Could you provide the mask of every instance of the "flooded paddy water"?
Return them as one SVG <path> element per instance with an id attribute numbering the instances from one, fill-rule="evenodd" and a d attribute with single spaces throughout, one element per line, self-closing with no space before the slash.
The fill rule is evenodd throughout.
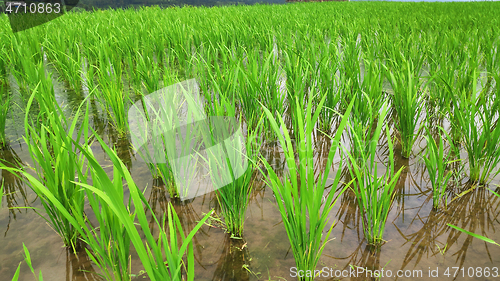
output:
<path id="1" fill-rule="evenodd" d="M 465 176 L 456 180 L 446 192 L 453 199 L 446 210 L 432 208 L 432 190 L 423 160 L 419 156 L 426 146 L 424 138 L 419 138 L 413 148 L 413 155 L 408 159 L 402 158 L 400 145 L 395 146 L 395 168 L 405 167 L 395 187 L 395 199 L 390 212 L 384 238 L 387 242 L 378 249 L 368 245 L 364 239 L 358 203 L 353 191 L 349 189 L 340 196 L 330 215 L 330 223 L 334 223 L 331 240 L 326 246 L 317 268 L 327 271 L 316 280 L 378 280 L 376 276 L 364 273 L 353 275 L 352 271 L 377 270 L 385 272 L 384 280 L 493 280 L 500 264 L 500 248 L 448 227 L 447 224 L 452 224 L 500 242 L 499 217 L 500 199 L 484 187 L 473 188 Z M 293 277 L 295 262 L 273 191 L 265 185 L 259 172 L 255 172 L 243 239 L 232 238 L 214 221 L 202 227 L 193 240 L 196 280 L 297 280 Z M 64 281 L 103 280 L 96 274 L 97 268 L 85 253 L 74 254 L 64 248 L 60 238 L 36 212 L 44 214 L 40 200 L 24 182 L 3 169 L 0 179 L 4 181 L 6 194 L 0 212 L 0 280 L 10 280 L 23 257 L 23 242 L 30 251 L 35 270 L 43 272 L 44 280 Z M 119 156 L 126 165 L 139 188 L 145 191 L 145 196 L 158 218 L 167 212 L 167 202 L 172 202 L 185 230 L 190 230 L 211 209 L 220 209 L 214 192 L 185 201 L 171 199 L 163 186 L 153 179 L 146 165 L 131 147 L 130 139 L 118 139 L 99 108 L 94 107 L 90 125 L 110 144 L 115 145 Z M 26 167 L 33 166 L 29 153 L 22 137 L 24 129 L 20 124 L 25 112 L 15 107 L 8 122 L 7 132 L 11 141 L 9 146 L 0 150 L 0 158 L 12 163 L 18 161 Z M 279 175 L 287 172 L 281 149 L 276 142 L 266 142 L 260 153 L 273 167 Z M 83 99 L 70 90 L 54 76 L 57 101 L 67 106 L 65 112 L 70 114 Z M 324 170 L 329 147 L 327 139 L 317 132 L 314 138 L 316 147 L 314 159 L 316 170 Z M 91 147 L 98 161 L 110 172 L 111 163 L 97 142 Z M 132 253 L 132 271 L 138 275 L 134 280 L 149 280 L 141 273 L 142 267 L 136 255 Z M 377 148 L 378 162 L 385 163 L 388 156 L 386 140 L 382 139 Z M 26 264 L 22 264 L 20 280 L 33 280 L 33 276 Z M 487 186 L 498 192 L 498 176 Z M 349 181 L 349 171 L 343 165 L 343 182 Z M 349 139 L 345 133 L 342 143 L 348 147 Z M 332 169 L 339 169 L 338 154 Z M 156 225 L 151 221 L 152 233 L 157 233 Z M 447 129 L 446 121 L 434 120 Z M 466 152 L 462 148 L 461 157 L 466 159 Z M 10 90 L 15 94 L 16 90 L 13 85 Z M 484 276 L 488 267 L 489 277 Z M 379 164 L 380 169 L 386 168 L 383 164 Z"/>
<path id="2" fill-rule="evenodd" d="M 306 3 L 297 5 L 241 7 L 120 10 L 65 15 L 58 20 L 20 34 L 10 34 L 0 30 L 0 56 L 0 97 L 12 98 L 6 125 L 8 145 L 0 150 L 0 161 L 31 171 L 35 164 L 30 153 L 47 142 L 40 141 L 30 147 L 24 140 L 27 102 L 36 85 L 43 87 L 30 111 L 30 117 L 38 117 L 38 110 L 50 117 L 55 102 L 63 107 L 63 115 L 71 119 L 82 102 L 88 97 L 89 126 L 96 134 L 88 138 L 95 161 L 92 172 L 101 168 L 110 176 L 113 172 L 112 157 L 97 140 L 97 135 L 113 148 L 145 198 L 138 205 L 146 214 L 131 252 L 131 280 L 150 280 L 136 250 L 139 242 L 166 232 L 153 218 L 166 219 L 170 205 L 174 207 L 186 235 L 213 209 L 216 213 L 197 232 L 193 239 L 193 263 L 195 280 L 295 280 L 297 251 L 292 250 L 283 215 L 278 208 L 281 200 L 265 182 L 263 173 L 254 169 L 242 238 L 231 237 L 220 222 L 227 221 L 220 193 L 211 192 L 184 200 L 171 197 L 171 185 L 180 183 L 173 176 L 162 183 L 158 172 L 136 151 L 130 129 L 139 123 L 127 118 L 127 110 L 144 96 L 179 82 L 195 79 L 205 105 L 199 116 L 233 115 L 242 119 L 241 130 L 255 129 L 263 112 L 262 103 L 273 113 L 285 119 L 280 129 L 263 119 L 264 131 L 254 130 L 263 142 L 258 154 L 269 163 L 280 181 L 287 176 L 291 162 L 305 159 L 297 148 L 299 134 L 290 134 L 295 153 L 289 153 L 289 163 L 273 131 L 300 127 L 299 116 L 310 93 L 319 94 L 311 98 L 313 112 L 317 112 L 321 94 L 325 94 L 325 109 L 311 129 L 314 152 L 305 156 L 314 163 L 307 179 L 301 174 L 293 189 L 311 191 L 312 178 L 330 170 L 325 190 L 312 201 L 323 204 L 331 191 L 338 199 L 327 216 L 329 220 L 322 233 L 324 238 L 331 225 L 333 230 L 317 264 L 320 280 L 498 280 L 500 248 L 448 226 L 453 225 L 500 242 L 499 217 L 500 199 L 489 190 L 499 192 L 499 175 L 482 187 L 469 182 L 467 142 L 454 129 L 484 123 L 477 115 L 487 116 L 489 128 L 497 126 L 500 103 L 495 102 L 500 83 L 497 46 L 499 41 L 495 4 L 453 5 L 396 5 L 379 2 L 375 4 L 337 3 Z M 36 275 L 41 271 L 45 280 L 65 281 L 103 280 L 98 264 L 91 259 L 97 247 L 74 254 L 52 228 L 41 200 L 25 182 L 6 170 L 0 170 L 5 193 L 0 210 L 0 281 L 10 281 L 20 264 L 20 280 L 36 280 L 24 259 L 23 242 L 29 250 Z M 357 153 L 365 148 L 371 136 L 366 137 L 359 146 L 353 146 L 353 138 L 370 132 L 365 120 L 375 125 L 381 115 L 384 122 L 373 156 L 379 176 L 389 170 L 389 160 L 393 160 L 395 171 L 403 168 L 393 190 L 382 246 L 369 245 L 365 225 L 367 204 L 361 204 L 355 186 L 339 192 L 353 178 L 352 167 L 360 157 L 348 161 L 347 152 Z M 464 160 L 448 164 L 441 170 L 454 172 L 444 191 L 447 204 L 433 202 L 433 184 L 423 157 L 430 150 L 425 137 L 443 140 L 439 127 L 456 137 L 457 151 L 451 152 L 451 140 L 444 140 L 444 154 Z M 397 103 L 410 91 L 424 109 L 410 121 L 418 123 L 408 131 L 410 136 L 424 124 L 411 148 L 409 157 L 404 158 L 403 135 Z M 482 106 L 466 125 L 454 126 L 456 109 L 474 103 L 452 100 L 475 92 L 485 93 Z M 331 141 L 321 131 L 332 137 L 343 124 L 337 113 L 345 113 L 350 101 L 357 102 L 340 139 L 341 148 L 332 156 L 333 163 L 327 165 Z M 78 218 L 87 216 L 93 228 L 100 215 L 91 208 L 87 198 Z M 130 181 L 112 187 L 124 189 L 124 200 L 140 197 Z M 55 154 L 50 145 L 39 163 L 50 163 L 44 173 L 50 177 L 55 161 L 44 160 Z M 316 207 L 312 204 L 298 213 L 306 230 L 310 221 L 305 213 Z M 475 146 L 500 152 L 493 138 Z M 107 191 L 106 186 L 93 175 L 87 182 Z M 52 139 L 67 138 L 63 128 Z M 332 187 L 337 170 L 341 183 Z M 107 224 L 99 224 L 99 234 L 105 233 Z M 41 123 L 57 127 L 57 121 L 49 120 Z M 44 96 L 51 104 L 42 110 Z M 59 183 L 55 180 L 46 185 L 55 188 Z M 356 176 L 360 183 L 367 170 Z M 107 206 L 99 200 L 101 214 Z M 58 155 L 71 151 L 66 145 Z M 478 12 L 486 8 L 491 11 L 488 15 Z M 129 220 L 128 234 L 135 228 Z M 260 162 L 260 169 L 272 173 Z M 114 231 L 122 226 L 111 223 Z M 408 115 L 418 111 L 410 107 Z M 387 116 L 383 105 L 387 101 Z"/>

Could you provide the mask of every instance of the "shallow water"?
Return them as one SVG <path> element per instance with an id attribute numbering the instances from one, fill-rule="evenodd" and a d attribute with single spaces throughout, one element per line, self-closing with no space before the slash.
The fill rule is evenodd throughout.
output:
<path id="1" fill-rule="evenodd" d="M 430 271 L 439 269 L 439 280 L 447 279 L 444 274 L 447 268 L 461 267 L 465 268 L 465 277 L 459 277 L 455 280 L 495 280 L 491 277 L 467 277 L 469 268 L 499 267 L 500 261 L 500 252 L 497 246 L 489 244 L 447 227 L 450 223 L 500 242 L 498 211 L 500 207 L 500 200 L 484 188 L 477 188 L 453 200 L 446 211 L 432 211 L 432 193 L 425 166 L 417 156 L 425 147 L 425 141 L 419 139 L 414 146 L 413 155 L 409 160 L 399 157 L 401 148 L 396 146 L 395 168 L 405 167 L 397 184 L 395 200 L 390 213 L 384 237 L 388 241 L 379 249 L 373 249 L 364 242 L 361 220 L 356 200 L 352 191 L 348 190 L 340 196 L 330 215 L 331 222 L 335 224 L 331 237 L 336 238 L 328 243 L 318 265 L 318 269 L 326 267 L 329 273 L 342 274 L 341 270 L 349 270 L 351 265 L 373 270 L 392 270 L 393 277 L 383 279 L 392 280 L 428 280 Z M 270 188 L 265 187 L 260 176 L 255 174 L 251 199 L 248 209 L 243 240 L 231 239 L 221 228 L 204 226 L 194 238 L 196 280 L 297 280 L 291 276 L 291 268 L 295 266 L 294 259 L 274 196 Z M 65 249 L 60 238 L 34 210 L 25 207 L 36 208 L 44 215 L 40 201 L 28 186 L 9 173 L 2 171 L 0 179 L 5 180 L 7 195 L 4 199 L 0 213 L 0 280 L 10 280 L 22 259 L 22 246 L 24 242 L 30 252 L 36 271 L 42 270 L 45 280 L 100 280 L 97 275 L 90 273 L 98 270 L 84 253 L 76 256 Z M 183 202 L 170 200 L 167 192 L 161 187 L 156 186 L 146 165 L 130 147 L 130 141 L 117 139 L 113 130 L 96 105 L 91 124 L 107 142 L 116 144 L 120 156 L 126 164 L 139 188 L 147 188 L 145 195 L 157 216 L 166 212 L 167 202 L 172 201 L 181 220 L 184 228 L 190 229 L 212 208 L 218 208 L 214 192 Z M 8 126 L 11 146 L 0 151 L 0 158 L 11 161 L 15 158 L 20 159 L 25 166 L 32 165 L 29 153 L 21 137 L 24 131 L 15 117 L 23 114 L 14 111 Z M 286 166 L 279 147 L 274 143 L 267 143 L 261 153 L 273 166 L 278 174 L 286 173 Z M 81 100 L 63 84 L 54 80 L 57 98 L 60 103 L 68 105 L 68 115 Z M 317 147 L 315 161 L 317 169 L 323 170 L 328 147 L 320 136 L 315 138 Z M 462 178 L 449 190 L 450 198 L 470 188 L 466 178 Z M 95 155 L 102 165 L 109 167 L 110 162 L 96 143 L 92 147 Z M 361 274 L 342 278 L 322 277 L 317 280 L 376 280 Z M 379 160 L 384 163 L 388 156 L 387 143 L 381 142 L 378 151 Z M 397 270 L 410 270 L 422 277 L 395 278 Z M 23 262 L 20 280 L 32 280 L 33 276 Z M 138 274 L 141 268 L 137 257 L 133 256 L 133 270 Z M 488 187 L 495 189 L 499 181 L 497 176 Z M 332 172 L 336 172 L 339 163 L 334 163 Z M 378 169 L 386 169 L 381 163 Z M 148 280 L 140 277 L 136 280 Z"/>

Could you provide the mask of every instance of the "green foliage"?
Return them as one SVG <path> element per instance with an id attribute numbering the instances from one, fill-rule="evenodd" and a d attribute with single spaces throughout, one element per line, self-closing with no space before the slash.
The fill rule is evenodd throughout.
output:
<path id="1" fill-rule="evenodd" d="M 8 143 L 5 132 L 6 127 L 6 123 L 9 111 L 11 104 L 11 97 L 7 95 L 9 94 L 3 92 L 2 86 L 0 84 L 0 98 L 2 101 L 2 103 L 0 103 L 0 149 L 1 149 L 7 145 Z"/>
<path id="2" fill-rule="evenodd" d="M 24 243 L 23 242 L 23 247 L 24 251 L 25 261 L 29 267 L 35 278 L 35 280 L 39 281 L 43 281 L 43 278 L 42 273 L 40 270 L 38 277 L 38 279 L 32 264 L 31 257 L 30 253 Z M 18 281 L 21 267 L 21 263 L 20 263 L 12 279 L 12 281 Z"/>
<path id="3" fill-rule="evenodd" d="M 491 141 L 500 139 L 500 127 L 492 117 L 491 111 L 495 111 L 494 105 L 494 100 L 489 99 L 482 93 L 477 93 L 476 87 L 476 83 L 472 83 L 472 91 L 468 92 L 464 91 L 456 92 L 447 84 L 447 89 L 451 93 L 453 109 L 453 118 L 456 122 L 455 126 L 459 127 L 462 136 L 461 140 L 468 154 L 469 175 L 470 181 L 482 184 L 489 182 L 491 178 L 498 174 L 500 170 L 495 170 L 497 165 L 500 161 L 500 143 L 497 141 Z M 475 72 L 473 81 L 477 81 L 477 76 Z"/>
<path id="4" fill-rule="evenodd" d="M 194 260 L 192 240 L 194 236 L 211 214 L 211 212 L 201 219 L 188 235 L 185 235 L 178 217 L 170 203 L 169 205 L 166 220 L 160 223 L 154 214 L 152 216 L 157 225 L 162 229 L 168 229 L 160 232 L 160 236 L 157 240 L 151 233 L 145 211 L 150 208 L 142 192 L 138 189 L 126 167 L 113 150 L 106 145 L 103 140 L 96 136 L 108 156 L 113 163 L 114 171 L 113 182 L 109 179 L 101 165 L 95 160 L 90 151 L 83 151 L 91 167 L 93 177 L 102 182 L 97 187 L 84 184 L 80 184 L 102 204 L 108 205 L 109 214 L 123 230 L 124 237 L 129 237 L 141 261 L 148 276 L 152 281 L 169 280 L 182 280 L 183 268 L 188 280 L 194 280 Z M 127 183 L 130 192 L 132 208 L 128 208 L 123 203 L 124 198 L 122 181 Z M 128 245 L 124 243 L 116 243 L 117 251 L 127 251 Z M 119 227 L 112 229 L 114 233 L 113 238 L 118 242 L 122 239 L 116 236 Z M 138 219 L 140 233 L 136 227 L 135 219 Z M 83 226 L 84 221 L 79 221 L 74 224 Z M 182 261 L 185 254 L 187 255 L 187 262 Z M 100 210 L 93 206 L 95 214 Z M 145 237 L 146 243 L 143 242 L 141 237 Z M 120 266 L 127 266 L 122 262 Z M 131 209 L 136 211 L 131 214 Z M 106 246 L 101 243 L 101 247 Z"/>
<path id="5" fill-rule="evenodd" d="M 305 114 L 300 111 L 300 103 L 297 97 L 295 103 L 297 112 L 294 130 L 298 136 L 295 147 L 282 118 L 278 115 L 279 125 L 272 113 L 263 105 L 263 110 L 270 121 L 273 131 L 277 134 L 279 142 L 284 152 L 289 171 L 284 178 L 280 179 L 269 163 L 262 158 L 268 175 L 261 171 L 266 177 L 266 184 L 271 187 L 278 201 L 278 207 L 284 223 L 298 270 L 314 270 L 317 264 L 331 233 L 333 226 L 327 227 L 329 220 L 328 216 L 337 199 L 336 192 L 342 193 L 346 187 L 339 190 L 341 175 L 340 168 L 336 173 L 330 190 L 326 191 L 326 182 L 329 176 L 334 156 L 340 144 L 340 138 L 347 123 L 348 117 L 352 108 L 352 102 L 348 107 L 344 116 L 332 141 L 325 170 L 321 171 L 317 181 L 313 161 L 313 145 L 312 134 L 317 121 L 326 96 L 325 94 L 317 106 L 318 110 L 313 113 L 312 108 L 313 95 L 309 95 Z M 301 280 L 313 280 L 315 277 L 305 277 Z"/>
<path id="6" fill-rule="evenodd" d="M 452 170 L 447 170 L 447 166 L 454 161 L 448 160 L 448 156 L 444 155 L 444 143 L 443 138 L 439 135 L 439 147 L 434 138 L 430 133 L 428 129 L 426 138 L 427 146 L 426 154 L 423 158 L 428 171 L 432 187 L 433 206 L 436 210 L 439 206 L 441 201 L 443 201 L 445 209 L 447 208 L 447 199 L 445 196 L 446 187 L 453 174 Z M 450 136 L 443 130 L 444 134 L 448 137 Z M 453 147 L 453 142 L 449 142 Z"/>
<path id="7" fill-rule="evenodd" d="M 411 154 L 413 145 L 415 142 L 422 127 L 422 123 L 418 128 L 418 122 L 422 112 L 423 106 L 423 96 L 419 80 L 415 73 L 416 69 L 412 61 L 404 61 L 399 69 L 392 71 L 388 71 L 388 77 L 391 83 L 393 91 L 392 99 L 393 107 L 397 114 L 396 127 L 400 135 L 400 140 L 402 147 L 402 157 L 409 158 Z"/>
<path id="8" fill-rule="evenodd" d="M 0 210 L 2 207 L 2 202 L 4 194 L 4 180 L 2 180 L 0 187 Z"/>
<path id="9" fill-rule="evenodd" d="M 379 245 L 383 243 L 383 235 L 385 228 L 386 221 L 394 199 L 394 190 L 398 179 L 404 167 L 394 173 L 394 160 L 393 147 L 388 128 L 386 126 L 386 134 L 388 142 L 389 156 L 389 164 L 385 173 L 381 178 L 378 174 L 378 164 L 375 160 L 376 150 L 382 130 L 382 126 L 388 109 L 385 104 L 379 117 L 378 123 L 367 149 L 359 149 L 359 155 L 360 159 L 356 159 L 354 155 L 349 154 L 350 161 L 349 166 L 350 175 L 354 180 L 354 185 L 353 190 L 356 196 L 363 219 L 363 230 L 368 244 Z M 355 130 L 353 136 L 356 142 L 359 147 L 364 139 Z"/>
<path id="10" fill-rule="evenodd" d="M 231 183 L 216 191 L 218 201 L 223 215 L 227 230 L 234 236 L 239 237 L 243 236 L 245 218 L 245 214 L 249 203 L 249 199 L 252 189 L 251 185 L 254 168 L 257 167 L 260 147 L 260 134 L 262 128 L 260 121 L 256 129 L 250 131 L 244 140 L 238 140 L 231 142 L 237 146 L 231 147 L 226 146 L 224 150 L 227 156 L 224 163 L 212 162 L 212 173 L 218 169 L 214 165 L 221 167 L 229 167 L 230 173 L 230 181 Z M 233 167 L 232 163 L 238 163 L 243 160 L 248 162 L 248 166 L 241 176 L 236 178 L 234 174 L 234 170 L 238 171 L 238 167 Z M 214 181 L 217 182 L 214 176 Z"/>
<path id="11" fill-rule="evenodd" d="M 73 138 L 76 134 L 76 141 L 83 139 L 88 139 L 88 110 L 85 115 L 83 124 L 77 130 L 77 123 L 80 109 L 76 112 L 76 117 L 70 122 L 66 117 L 54 98 L 50 93 L 43 93 L 43 87 L 39 95 L 39 102 L 43 108 L 42 112 L 45 119 L 40 129 L 33 126 L 29 120 L 27 112 L 25 119 L 25 138 L 30 154 L 35 165 L 34 169 L 41 183 L 32 176 L 24 178 L 35 192 L 41 197 L 43 206 L 48 216 L 47 221 L 51 226 L 63 239 L 65 246 L 70 247 L 76 251 L 79 230 L 66 218 L 59 207 L 54 205 L 48 197 L 44 196 L 44 192 L 50 192 L 60 203 L 64 210 L 76 215 L 83 213 L 84 205 L 84 194 L 75 182 L 86 182 L 87 176 L 84 167 L 84 160 L 82 156 L 75 148 L 73 144 Z M 1 168 L 10 171 L 20 172 L 25 176 L 30 174 L 26 171 L 19 171 L 19 169 L 8 167 L 0 163 Z M 38 91 L 36 87 L 28 103 L 28 111 Z"/>
<path id="12" fill-rule="evenodd" d="M 193 78 L 198 81 L 206 116 L 237 116 L 243 127 L 267 141 L 279 140 L 290 172 L 284 177 L 267 162 L 267 182 L 275 193 L 299 269 L 314 269 L 331 231 L 326 221 L 340 183 L 337 173 L 332 190 L 325 190 L 326 171 L 314 174 L 312 162 L 315 157 L 311 132 L 330 134 L 339 125 L 327 162 L 341 143 L 337 137 L 349 121 L 350 128 L 347 142 L 351 142 L 348 164 L 363 219 L 363 229 L 369 243 L 380 244 L 400 171 L 393 171 L 392 139 L 388 135 L 390 164 L 385 175 L 376 178 L 376 148 L 394 122 L 405 158 L 409 158 L 419 136 L 420 121 L 433 116 L 446 116 L 452 126 L 445 132 L 456 156 L 461 145 L 467 152 L 471 180 L 486 184 L 499 173 L 496 169 L 500 158 L 498 121 L 500 84 L 498 46 L 500 7 L 498 2 L 478 3 L 421 3 L 352 2 L 348 3 L 301 3 L 290 5 L 199 8 L 191 7 L 164 9 L 157 7 L 70 13 L 46 24 L 20 33 L 10 34 L 8 16 L 0 16 L 0 84 L 9 87 L 10 102 L 0 104 L 0 142 L 6 142 L 2 129 L 9 108 L 28 108 L 26 141 L 35 163 L 36 176 L 28 179 L 42 199 L 51 226 L 66 237 L 69 246 L 79 237 L 86 241 L 90 255 L 105 278 L 130 279 L 128 244 L 134 245 L 151 280 L 180 279 L 183 270 L 192 278 L 192 253 L 189 234 L 184 242 L 171 240 L 183 234 L 174 212 L 167 212 L 168 223 L 155 222 L 171 231 L 157 241 L 147 234 L 146 219 L 141 213 L 146 202 L 113 151 L 107 147 L 106 154 L 114 161 L 112 177 L 103 172 L 89 149 L 83 143 L 86 131 L 66 118 L 55 102 L 52 80 L 57 76 L 101 104 L 104 114 L 119 136 L 126 137 L 128 130 L 127 105 L 137 101 L 145 91 L 150 93 L 176 82 Z M 252 168 L 239 178 L 232 178 L 232 184 L 216 192 L 227 225 L 231 232 L 241 235 L 251 187 Z M 162 179 L 171 197 L 180 197 L 192 174 L 187 171 L 184 180 L 175 178 L 180 167 L 168 161 L 192 146 L 187 140 L 181 149 L 170 135 L 150 142 L 166 161 L 149 165 L 153 178 Z M 433 206 L 446 205 L 445 190 L 451 161 L 445 157 L 445 140 L 435 142 L 427 135 L 428 147 L 424 156 L 433 189 Z M 183 4 L 180 2 L 150 1 L 143 3 L 128 1 L 88 1 L 80 4 L 104 7 Z M 124 205 L 123 189 L 120 180 L 131 188 L 131 201 Z M 391 100 L 395 115 L 388 119 L 384 104 Z M 90 116 L 80 127 L 98 124 Z M 88 215 L 82 211 L 86 195 L 88 199 Z M 163 133 L 165 128 L 157 127 L 153 135 Z M 261 129 L 262 104 L 266 107 Z M 345 114 L 341 123 L 336 110 Z M 178 120 L 172 120 L 167 129 L 171 129 Z M 89 171 L 93 184 L 85 179 Z M 183 267 L 180 259 L 188 254 Z M 22 94 L 18 103 L 17 86 Z M 479 91 L 478 76 L 483 78 Z M 141 154 L 145 160 L 155 157 Z M 188 5 L 200 4 L 193 0 Z"/>

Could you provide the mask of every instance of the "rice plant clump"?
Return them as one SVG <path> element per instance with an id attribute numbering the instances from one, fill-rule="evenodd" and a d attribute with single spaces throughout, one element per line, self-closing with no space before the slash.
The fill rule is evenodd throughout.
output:
<path id="1" fill-rule="evenodd" d="M 83 213 L 85 196 L 77 184 L 86 182 L 87 176 L 84 166 L 84 160 L 81 154 L 75 148 L 73 142 L 88 138 L 88 108 L 85 115 L 83 124 L 77 130 L 77 124 L 80 108 L 70 123 L 50 92 L 46 93 L 40 92 L 35 88 L 28 104 L 28 110 L 38 93 L 38 101 L 42 108 L 41 113 L 45 117 L 39 130 L 29 121 L 27 109 L 25 120 L 25 138 L 30 154 L 35 165 L 33 169 L 43 184 L 36 185 L 33 177 L 27 178 L 30 185 L 38 196 L 42 199 L 42 204 L 48 216 L 47 221 L 51 226 L 62 238 L 65 246 L 72 248 L 74 251 L 78 250 L 79 229 L 74 226 L 63 214 L 60 207 L 53 204 L 50 198 L 45 195 L 47 191 L 63 206 L 64 210 L 76 216 Z M 2 165 L 2 169 L 14 171 L 15 169 Z M 18 171 L 27 176 L 27 171 Z"/>
<path id="2" fill-rule="evenodd" d="M 392 205 L 396 183 L 404 167 L 394 173 L 394 158 L 392 141 L 387 127 L 386 132 L 388 141 L 389 151 L 389 163 L 385 175 L 378 177 L 378 164 L 375 160 L 376 149 L 382 130 L 382 125 L 388 110 L 386 105 L 385 105 L 379 118 L 378 123 L 373 136 L 368 146 L 368 150 L 359 149 L 361 159 L 356 159 L 354 155 L 349 154 L 350 161 L 349 166 L 350 175 L 354 179 L 352 188 L 356 196 L 363 217 L 362 222 L 365 238 L 369 244 L 377 246 L 384 243 L 383 236 L 388 215 Z M 363 140 L 363 136 L 354 135 L 355 141 L 359 143 Z"/>
<path id="3" fill-rule="evenodd" d="M 148 277 L 153 281 L 173 280 L 194 280 L 194 256 L 192 240 L 195 234 L 209 218 L 212 212 L 205 215 L 186 236 L 174 208 L 169 204 L 166 219 L 161 222 L 157 219 L 142 192 L 135 183 L 126 167 L 113 150 L 108 147 L 100 137 L 95 136 L 112 162 L 114 169 L 112 181 L 102 167 L 93 156 L 91 150 L 80 147 L 85 155 L 91 168 L 93 177 L 100 182 L 96 185 L 79 184 L 86 189 L 87 195 L 93 197 L 90 201 L 94 213 L 99 219 L 100 225 L 109 233 L 109 237 L 96 234 L 94 230 L 88 230 L 84 227 L 86 223 L 83 219 L 71 222 L 85 229 L 81 234 L 89 245 L 97 258 L 93 260 L 104 270 L 115 265 L 118 260 L 121 267 L 120 275 L 114 274 L 115 278 L 122 275 L 124 280 L 131 280 L 130 269 L 126 269 L 130 258 L 128 252 L 131 241 Z M 146 216 L 146 209 L 152 213 L 152 218 L 160 230 L 159 238 L 155 238 L 151 232 L 150 225 Z M 124 203 L 123 182 L 127 184 L 130 192 L 129 208 Z M 99 213 L 99 206 L 108 205 L 106 217 Z M 104 226 L 108 219 L 117 225 L 113 227 Z M 115 249 L 109 249 L 108 243 L 114 242 Z M 137 219 L 141 234 L 136 226 Z M 116 260 L 117 255 L 122 259 Z M 145 237 L 146 243 L 141 239 Z M 69 212 L 64 214 L 69 217 Z"/>
<path id="4" fill-rule="evenodd" d="M 460 128 L 461 134 L 461 141 L 467 152 L 469 169 L 469 177 L 471 181 L 481 184 L 486 184 L 495 176 L 500 172 L 496 167 L 500 161 L 500 142 L 496 141 L 500 138 L 500 126 L 498 126 L 498 117 L 493 118 L 491 111 L 495 111 L 495 101 L 487 98 L 483 93 L 478 93 L 476 89 L 476 83 L 473 83 L 472 91 L 468 93 L 467 91 L 455 92 L 447 83 L 447 88 L 451 94 L 452 98 L 452 104 L 454 108 L 453 114 L 453 118 L 457 123 L 452 125 Z M 477 81 L 477 77 L 474 72 L 474 81 Z"/>
<path id="5" fill-rule="evenodd" d="M 296 110 L 295 121 L 296 127 L 294 129 L 298 138 L 296 143 L 297 147 L 295 152 L 290 135 L 282 118 L 278 115 L 279 125 L 270 110 L 263 106 L 264 111 L 271 124 L 273 130 L 277 135 L 279 142 L 283 148 L 289 173 L 281 180 L 266 159 L 262 159 L 268 175 L 261 171 L 266 177 L 266 183 L 273 191 L 278 201 L 278 207 L 284 223 L 298 270 L 310 271 L 314 272 L 316 266 L 333 228 L 333 223 L 328 229 L 327 225 L 329 221 L 328 216 L 336 201 L 335 194 L 340 186 L 341 168 L 335 173 L 334 182 L 325 196 L 326 183 L 335 153 L 340 144 L 340 138 L 347 123 L 348 117 L 352 109 L 352 102 L 348 107 L 335 135 L 332 142 L 325 171 L 321 171 L 317 181 L 313 161 L 313 146 L 312 135 L 313 129 L 317 123 L 322 106 L 326 98 L 325 94 L 321 100 L 314 114 L 312 108 L 313 95 L 309 95 L 305 115 L 300 109 L 300 103 L 297 97 L 295 102 Z M 307 276 L 298 278 L 302 280 L 314 280 L 315 276 Z M 322 233 L 326 230 L 326 234 Z"/>
<path id="6" fill-rule="evenodd" d="M 418 127 L 418 120 L 422 112 L 424 103 L 423 96 L 420 89 L 421 84 L 414 73 L 415 69 L 412 61 L 407 61 L 400 71 L 388 72 L 388 74 L 394 93 L 392 99 L 394 109 L 397 114 L 396 127 L 400 135 L 400 142 L 402 146 L 402 156 L 406 158 L 410 157 L 413 147 L 422 126 Z"/>
<path id="7" fill-rule="evenodd" d="M 444 153 L 444 143 L 443 138 L 439 137 L 439 146 L 431 135 L 428 130 L 428 134 L 425 138 L 427 143 L 427 147 L 426 154 L 423 158 L 428 171 L 432 187 L 432 192 L 433 206 L 436 210 L 439 206 L 441 201 L 443 201 L 446 210 L 447 204 L 447 198 L 445 198 L 445 193 L 447 185 L 453 174 L 454 173 L 450 170 L 447 171 L 447 165 L 455 161 L 449 161 L 447 156 Z M 452 145 L 453 146 L 452 142 L 448 142 Z"/>
<path id="8" fill-rule="evenodd" d="M 244 228 L 245 217 L 252 189 L 252 178 L 254 169 L 257 165 L 258 158 L 258 154 L 260 147 L 260 131 L 262 122 L 259 122 L 256 128 L 251 130 L 244 140 L 240 140 L 232 141 L 233 147 L 224 147 L 224 153 L 226 153 L 225 163 L 219 163 L 219 161 L 209 161 L 211 166 L 212 173 L 219 170 L 221 166 L 229 168 L 230 184 L 216 190 L 217 199 L 219 203 L 226 227 L 228 232 L 237 237 L 242 237 Z M 242 161 L 247 162 L 247 168 L 243 171 L 239 171 L 242 166 L 238 164 L 234 165 L 234 163 L 242 163 Z M 212 177 L 216 185 L 217 183 L 217 177 Z M 235 172 L 241 173 L 241 176 L 235 176 Z M 218 158 L 213 157 L 214 160 Z"/>

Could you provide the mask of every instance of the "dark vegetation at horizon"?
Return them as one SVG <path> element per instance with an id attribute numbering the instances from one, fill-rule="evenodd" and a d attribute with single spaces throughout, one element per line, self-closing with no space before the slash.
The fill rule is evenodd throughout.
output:
<path id="1" fill-rule="evenodd" d="M 204 6 L 208 7 L 226 5 L 251 5 L 259 3 L 280 4 L 285 3 L 285 0 L 81 0 L 77 7 L 87 10 L 92 10 L 95 8 L 99 9 L 114 8 L 127 8 L 132 7 L 155 6 L 165 7 L 178 6 Z"/>

